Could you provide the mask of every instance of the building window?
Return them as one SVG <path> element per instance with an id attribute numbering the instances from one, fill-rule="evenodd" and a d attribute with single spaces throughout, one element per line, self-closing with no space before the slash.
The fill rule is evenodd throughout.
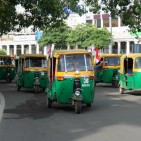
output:
<path id="1" fill-rule="evenodd" d="M 92 20 L 86 20 L 86 23 L 92 24 Z"/>
<path id="2" fill-rule="evenodd" d="M 103 22 L 103 26 L 105 27 L 109 27 L 109 19 L 104 19 Z"/>
<path id="3" fill-rule="evenodd" d="M 112 27 L 118 27 L 118 19 L 112 19 Z"/>

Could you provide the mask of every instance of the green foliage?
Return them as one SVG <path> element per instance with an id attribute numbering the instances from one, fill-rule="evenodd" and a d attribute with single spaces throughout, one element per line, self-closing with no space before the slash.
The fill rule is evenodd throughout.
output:
<path id="1" fill-rule="evenodd" d="M 108 46 L 110 43 L 110 34 L 108 30 L 104 28 L 100 29 L 95 27 L 94 25 L 88 24 L 81 24 L 83 25 L 78 25 L 75 29 L 71 29 L 73 30 L 71 31 L 68 39 L 67 38 L 68 44 L 70 44 L 72 46 L 77 45 L 81 48 L 83 48 L 93 45 L 96 47 L 100 48 L 104 48 Z"/>
<path id="2" fill-rule="evenodd" d="M 28 27 L 31 25 L 33 25 L 33 30 L 36 30 L 37 28 L 42 30 L 46 28 L 47 26 L 51 25 L 55 27 L 57 27 L 60 23 L 61 22 L 68 17 L 69 13 L 66 13 L 64 9 L 64 7 L 68 6 L 67 7 L 75 12 L 79 13 L 81 16 L 83 12 L 84 14 L 84 8 L 78 8 L 77 5 L 79 1 L 80 0 L 0 0 L 1 4 L 0 5 L 0 14 L 1 12 L 0 21 L 0 35 L 1 35 L 8 32 L 12 30 L 16 30 L 19 31 L 24 27 Z M 17 5 L 19 4 L 25 9 L 24 13 L 17 14 L 15 6 Z"/>
<path id="3" fill-rule="evenodd" d="M 43 34 L 39 40 L 38 42 L 41 47 L 43 47 L 47 45 L 48 44 L 53 44 L 53 43 L 57 46 L 55 47 L 61 48 L 63 46 L 67 46 L 67 42 L 66 40 L 68 37 L 70 30 L 70 28 L 66 25 L 63 23 L 61 23 L 60 26 L 56 27 L 49 27 L 45 30 L 44 30 Z"/>
<path id="4" fill-rule="evenodd" d="M 0 49 L 0 55 L 7 55 L 6 50 L 4 49 Z"/>
<path id="5" fill-rule="evenodd" d="M 69 45 L 74 46 L 78 45 L 80 49 L 81 48 L 84 48 L 93 45 L 99 48 L 104 48 L 108 46 L 110 42 L 110 35 L 109 31 L 104 28 L 100 29 L 95 27 L 94 25 L 89 24 L 85 24 L 79 25 L 75 28 L 74 29 L 70 29 L 69 27 L 64 24 L 58 27 L 59 28 L 50 27 L 45 30 L 42 37 L 40 38 L 38 42 L 41 47 L 43 47 L 47 45 L 47 44 L 51 44 L 55 43 L 56 46 L 54 46 L 59 48 L 62 47 Z"/>

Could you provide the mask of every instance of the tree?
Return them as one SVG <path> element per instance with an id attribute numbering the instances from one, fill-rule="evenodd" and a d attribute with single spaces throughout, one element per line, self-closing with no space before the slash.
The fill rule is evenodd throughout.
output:
<path id="1" fill-rule="evenodd" d="M 43 47 L 49 44 L 55 44 L 55 48 L 60 48 L 68 45 L 73 46 L 79 45 L 79 48 L 84 48 L 92 45 L 98 48 L 106 48 L 110 44 L 110 40 L 111 38 L 110 33 L 107 29 L 103 28 L 97 28 L 93 25 L 89 24 L 86 24 L 78 25 L 76 28 L 72 29 L 67 26 L 63 23 L 59 27 L 53 28 L 55 27 L 49 27 L 43 32 L 43 36 L 40 38 L 38 42 L 41 47 Z"/>
<path id="2" fill-rule="evenodd" d="M 0 49 L 0 55 L 7 55 L 6 50 L 4 49 Z"/>
<path id="3" fill-rule="evenodd" d="M 59 25 L 58 24 L 68 17 L 68 14 L 69 16 L 71 10 L 81 15 L 84 11 L 83 7 L 78 7 L 78 4 L 79 0 L 0 0 L 1 4 L 0 5 L 0 14 L 1 12 L 0 21 L 0 35 L 1 35 L 8 32 L 12 30 L 20 30 L 24 27 L 28 27 L 31 25 L 33 25 L 33 30 L 40 29 L 45 29 L 46 27 L 51 25 L 55 27 Z M 22 13 L 17 13 L 15 5 L 16 7 L 19 3 L 24 9 L 24 12 Z"/>
<path id="4" fill-rule="evenodd" d="M 70 29 L 66 24 L 62 23 L 57 27 L 49 27 L 45 30 L 44 30 L 43 34 L 39 40 L 38 42 L 41 48 L 42 47 L 43 47 L 49 44 L 53 44 L 54 43 L 56 48 L 60 48 L 66 46 L 67 46 L 67 39 L 69 35 Z"/>
<path id="5" fill-rule="evenodd" d="M 131 31 L 135 33 L 136 32 L 141 31 L 141 25 L 140 27 L 141 19 L 141 1 L 139 0 L 85 0 L 86 4 L 92 7 L 90 9 L 93 13 L 97 13 L 100 9 L 103 4 L 103 8 L 102 9 L 107 12 L 110 12 L 112 17 L 113 18 L 117 17 L 119 15 L 122 19 L 123 24 L 127 26 L 131 29 Z"/>
<path id="6" fill-rule="evenodd" d="M 72 46 L 78 45 L 80 48 L 84 48 L 92 45 L 99 48 L 107 48 L 105 47 L 109 46 L 111 37 L 110 34 L 110 33 L 107 29 L 103 28 L 97 28 L 93 25 L 89 24 L 81 24 L 83 25 L 78 25 L 75 29 L 71 29 L 73 30 L 71 31 L 67 40 L 68 44 L 70 44 Z"/>

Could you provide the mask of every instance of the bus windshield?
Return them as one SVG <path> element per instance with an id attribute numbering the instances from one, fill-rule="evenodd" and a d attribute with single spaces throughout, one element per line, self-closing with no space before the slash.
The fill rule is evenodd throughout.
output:
<path id="1" fill-rule="evenodd" d="M 61 55 L 58 61 L 58 71 L 62 71 L 61 72 L 66 70 L 67 71 L 69 72 L 78 70 L 81 71 L 87 71 L 92 70 L 92 64 L 90 55 L 84 54 L 78 55 L 74 55 L 75 54 L 71 55 Z"/>
<path id="2" fill-rule="evenodd" d="M 25 62 L 26 66 L 26 68 L 35 67 L 44 67 L 42 68 L 47 67 L 47 59 L 42 57 L 28 57 L 30 58 L 26 58 Z"/>

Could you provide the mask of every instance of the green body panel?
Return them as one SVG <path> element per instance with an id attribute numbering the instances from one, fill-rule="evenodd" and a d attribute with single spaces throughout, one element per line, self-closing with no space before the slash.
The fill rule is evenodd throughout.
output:
<path id="1" fill-rule="evenodd" d="M 33 71 L 29 71 L 27 72 L 23 72 L 22 75 L 18 75 L 17 84 L 17 85 L 21 86 L 25 88 L 33 88 L 34 87 L 35 79 L 34 80 L 35 76 L 35 73 L 37 72 Z M 44 71 L 44 74 L 43 71 L 40 71 L 39 74 L 39 87 L 42 88 L 46 88 L 47 82 L 47 75 Z M 44 75 L 42 75 L 43 72 Z"/>
<path id="2" fill-rule="evenodd" d="M 53 100 L 57 100 L 58 103 L 63 104 L 70 103 L 72 102 L 72 98 L 75 98 L 73 88 L 74 82 L 74 78 L 66 78 L 62 81 L 55 80 L 52 84 L 51 88 L 47 88 L 47 89 L 46 93 L 49 98 Z M 83 101 L 81 102 L 84 103 L 92 103 L 94 98 L 94 94 L 95 90 L 94 85 L 94 80 L 89 80 L 89 81 L 86 85 L 84 82 L 84 78 L 80 78 L 81 88 L 81 93 L 78 99 Z M 49 84 L 48 86 L 50 87 Z"/>
<path id="3" fill-rule="evenodd" d="M 130 76 L 126 74 L 120 74 L 120 82 L 119 82 L 121 87 L 125 89 L 134 90 L 141 90 L 141 72 L 132 72 L 134 73 Z"/>
<path id="4" fill-rule="evenodd" d="M 95 71 L 95 82 L 98 83 L 102 82 L 103 83 L 112 83 L 114 81 L 119 81 L 119 71 L 118 70 L 120 69 L 108 68 L 104 69 L 106 68 L 103 68 L 103 69 Z M 114 71 L 116 71 L 115 74 L 114 76 Z"/>
<path id="5" fill-rule="evenodd" d="M 113 77 L 113 70 L 115 69 L 111 68 L 107 68 L 109 69 L 103 69 L 102 76 L 102 82 L 105 83 L 112 83 Z"/>
<path id="6" fill-rule="evenodd" d="M 15 67 L 0 67 L 0 80 L 6 80 L 7 72 L 11 73 L 10 74 L 10 79 L 13 80 L 14 79 L 16 74 L 15 69 Z"/>

